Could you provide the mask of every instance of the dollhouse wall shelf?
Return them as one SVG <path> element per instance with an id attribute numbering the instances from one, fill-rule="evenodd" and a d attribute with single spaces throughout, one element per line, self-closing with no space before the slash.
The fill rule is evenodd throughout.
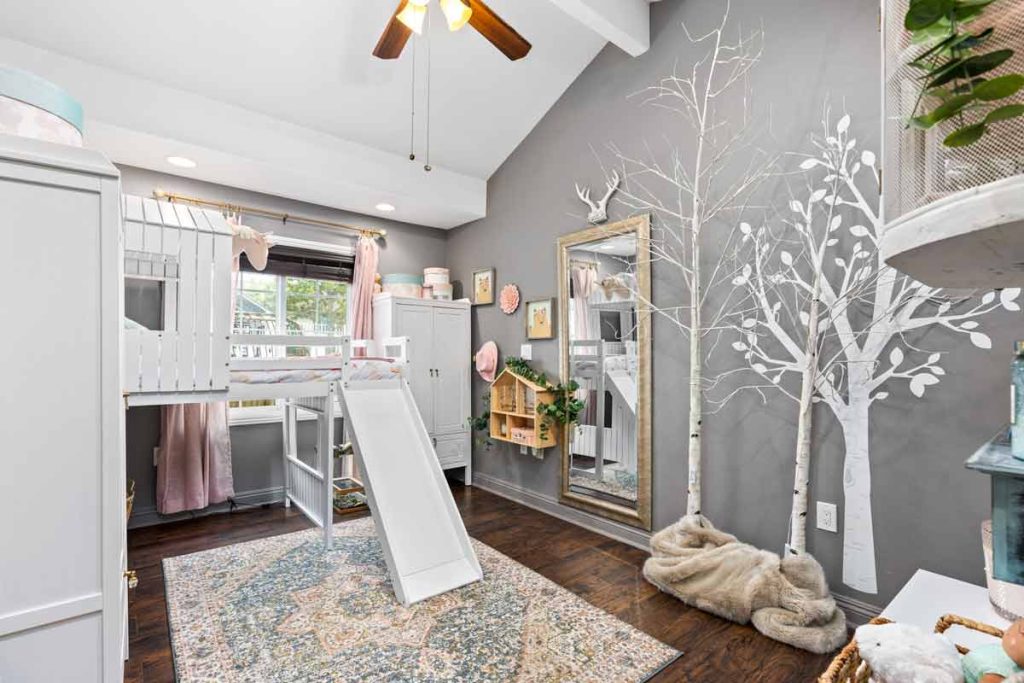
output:
<path id="1" fill-rule="evenodd" d="M 556 425 L 551 418 L 538 414 L 536 409 L 538 404 L 554 402 L 554 396 L 551 391 L 520 376 L 506 368 L 490 386 L 490 438 L 536 449 L 544 449 L 556 445 L 557 441 Z"/>
<path id="2" fill-rule="evenodd" d="M 904 215 L 886 226 L 880 245 L 882 255 L 887 264 L 931 286 L 957 288 L 998 288 L 1024 285 L 1024 175 L 1017 175 L 949 195 Z"/>

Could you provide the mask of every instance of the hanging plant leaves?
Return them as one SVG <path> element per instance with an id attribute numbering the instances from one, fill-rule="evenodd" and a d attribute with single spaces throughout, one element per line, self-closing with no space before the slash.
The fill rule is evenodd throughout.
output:
<path id="1" fill-rule="evenodd" d="M 1010 119 L 1021 116 L 1024 112 L 1024 104 L 1012 104 L 1000 107 L 991 111 L 985 118 L 985 123 L 992 123 Z"/>
<path id="2" fill-rule="evenodd" d="M 954 0 L 912 0 L 905 17 L 904 25 L 907 30 L 916 31 L 927 28 L 950 13 L 954 8 Z"/>
<path id="3" fill-rule="evenodd" d="M 937 81 L 938 78 L 946 75 L 962 65 L 967 59 L 958 57 L 950 59 L 919 77 L 920 80 L 929 80 Z M 936 87 L 929 83 L 927 87 Z"/>
<path id="4" fill-rule="evenodd" d="M 943 141 L 944 145 L 950 147 L 960 147 L 972 144 L 982 137 L 986 129 L 985 122 L 958 129 L 946 137 Z"/>
<path id="5" fill-rule="evenodd" d="M 1018 74 L 1006 74 L 983 82 L 974 87 L 973 94 L 977 99 L 985 101 L 992 101 L 1011 96 L 1020 90 L 1024 85 L 1024 75 Z"/>
<path id="6" fill-rule="evenodd" d="M 911 119 L 911 124 L 915 127 L 922 129 L 927 129 L 959 113 L 969 104 L 975 99 L 974 94 L 964 94 L 950 98 L 931 112 L 922 116 Z"/>
<path id="7" fill-rule="evenodd" d="M 954 16 L 957 22 L 962 23 L 966 23 L 981 15 L 984 10 L 984 5 L 976 5 L 972 6 L 958 6 L 954 11 Z"/>
<path id="8" fill-rule="evenodd" d="M 961 94 L 967 92 L 972 92 L 974 88 L 982 83 L 986 82 L 986 79 L 982 78 L 975 78 L 968 82 L 956 86 L 951 92 L 951 94 Z M 945 91 L 943 91 L 943 95 L 945 95 Z"/>
<path id="9" fill-rule="evenodd" d="M 976 34 L 949 35 L 917 57 L 909 65 L 919 69 L 932 70 L 932 65 L 925 60 L 943 53 L 950 54 L 954 48 L 965 49 L 974 49 L 986 41 L 993 34 L 994 29 L 990 27 Z"/>
<path id="10" fill-rule="evenodd" d="M 943 85 L 955 79 L 974 77 L 996 68 L 1012 57 L 1015 52 L 1010 49 L 1002 49 L 969 58 L 947 70 L 943 70 L 942 74 L 929 83 L 926 87 L 930 89 Z"/>
<path id="11" fill-rule="evenodd" d="M 977 34 L 968 34 L 958 39 L 953 45 L 953 47 L 959 47 L 963 49 L 973 49 L 984 43 L 994 32 L 994 28 L 990 27 Z"/>

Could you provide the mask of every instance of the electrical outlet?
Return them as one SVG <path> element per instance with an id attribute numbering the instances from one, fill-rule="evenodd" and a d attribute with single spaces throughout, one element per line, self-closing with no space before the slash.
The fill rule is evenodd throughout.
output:
<path id="1" fill-rule="evenodd" d="M 837 508 L 835 504 L 818 501 L 816 505 L 816 525 L 818 529 L 836 533 L 838 532 L 837 512 Z"/>
<path id="2" fill-rule="evenodd" d="M 520 357 L 524 360 L 532 360 L 532 344 L 522 344 L 521 346 Z"/>

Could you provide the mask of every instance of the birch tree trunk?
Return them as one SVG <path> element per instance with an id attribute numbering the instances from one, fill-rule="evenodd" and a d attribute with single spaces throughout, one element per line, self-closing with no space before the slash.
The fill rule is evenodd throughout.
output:
<path id="1" fill-rule="evenodd" d="M 871 479 L 869 449 L 870 384 L 873 372 L 872 364 L 855 359 L 847 365 L 849 371 L 847 408 L 837 416 L 842 427 L 845 446 L 845 458 L 843 479 L 844 499 L 843 583 L 860 591 L 873 594 L 877 592 L 875 553 L 871 504 Z"/>
<path id="2" fill-rule="evenodd" d="M 702 371 L 703 365 L 701 325 L 701 298 L 703 289 L 700 278 L 700 250 L 699 233 L 695 230 L 692 234 L 691 255 L 693 266 L 693 282 L 690 288 L 691 324 L 689 351 L 689 435 L 687 515 L 701 515 L 701 465 L 702 407 Z"/>
<path id="3" fill-rule="evenodd" d="M 818 343 L 821 276 L 819 268 L 814 277 L 812 297 L 809 308 L 809 319 L 804 351 L 804 367 L 802 371 L 794 477 L 793 497 L 791 510 L 790 539 L 789 549 L 792 554 L 804 554 L 806 550 L 806 526 L 808 503 L 809 471 L 812 435 L 813 397 L 818 369 Z"/>

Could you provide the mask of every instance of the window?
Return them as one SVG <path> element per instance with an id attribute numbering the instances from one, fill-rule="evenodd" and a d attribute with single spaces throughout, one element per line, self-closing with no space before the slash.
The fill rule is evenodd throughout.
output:
<path id="1" fill-rule="evenodd" d="M 247 334 L 275 334 L 340 335 L 345 331 L 346 323 L 349 284 L 345 282 L 273 274 L 245 270 L 237 274 L 235 293 L 235 332 Z M 239 424 L 276 421 L 281 419 L 282 413 L 277 401 L 271 400 L 231 401 L 231 424 Z M 290 356 L 307 356 L 310 350 L 305 347 L 288 347 L 285 352 Z M 244 349 L 233 349 L 233 354 L 246 353 Z"/>

